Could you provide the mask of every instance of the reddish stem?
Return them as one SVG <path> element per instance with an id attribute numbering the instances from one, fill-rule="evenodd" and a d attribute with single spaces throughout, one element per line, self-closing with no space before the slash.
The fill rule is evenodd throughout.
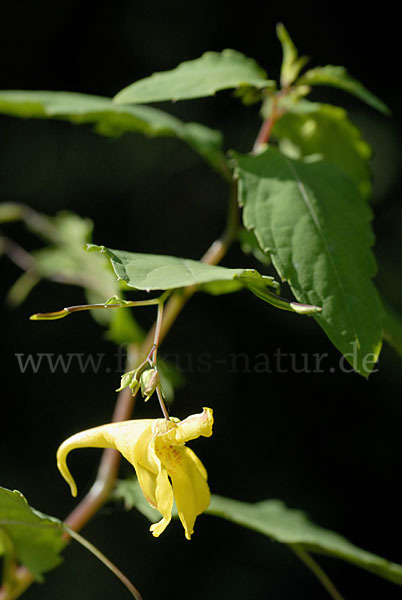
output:
<path id="1" fill-rule="evenodd" d="M 115 450 L 106 448 L 103 452 L 96 480 L 88 493 L 67 518 L 65 522 L 72 530 L 79 531 L 93 516 L 107 500 L 117 477 L 120 460 L 120 454 Z M 160 324 L 155 323 L 148 333 L 139 352 L 140 356 L 147 356 L 153 347 L 156 334 L 160 345 L 168 332 L 187 302 L 198 289 L 195 285 L 180 290 L 173 294 L 167 303 Z M 238 225 L 237 182 L 232 179 L 226 227 L 220 238 L 214 241 L 201 259 L 205 264 L 218 264 L 226 253 L 236 236 Z M 33 583 L 34 579 L 30 571 L 26 567 L 22 566 L 16 570 L 13 590 L 0 587 L 0 600 L 15 600 Z M 130 418 L 134 405 L 134 400 L 128 387 L 119 392 L 112 421 L 122 421 Z"/>
<path id="2" fill-rule="evenodd" d="M 278 102 L 279 98 L 287 93 L 287 90 L 283 89 L 277 95 L 272 98 L 272 108 L 270 116 L 264 121 L 260 129 L 256 139 L 253 147 L 252 154 L 257 154 L 263 144 L 267 144 L 269 142 L 273 128 L 278 119 L 285 113 L 284 109 L 278 107 Z"/>

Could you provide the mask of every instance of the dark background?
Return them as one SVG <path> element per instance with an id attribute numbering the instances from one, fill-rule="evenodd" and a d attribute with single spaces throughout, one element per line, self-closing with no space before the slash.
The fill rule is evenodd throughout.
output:
<path id="1" fill-rule="evenodd" d="M 182 418 L 206 405 L 214 409 L 216 420 L 213 438 L 192 444 L 208 468 L 212 492 L 248 501 L 279 497 L 292 507 L 303 509 L 320 525 L 339 531 L 358 545 L 402 564 L 400 505 L 401 440 L 400 363 L 394 352 L 385 346 L 377 371 L 368 380 L 340 369 L 339 356 L 313 320 L 277 311 L 245 293 L 224 297 L 197 296 L 189 303 L 161 350 L 178 356 L 187 384 L 178 392 L 172 412 Z M 401 37 L 395 17 L 384 2 L 373 12 L 348 6 L 305 3 L 263 8 L 252 0 L 241 8 L 225 2 L 119 2 L 112 3 L 81 2 L 16 4 L 2 17 L 0 65 L 2 88 L 67 90 L 111 96 L 132 81 L 201 55 L 205 51 L 232 47 L 258 60 L 272 78 L 278 75 L 281 53 L 275 34 L 275 23 L 283 20 L 301 53 L 311 55 L 314 64 L 341 64 L 390 106 L 394 117 L 387 119 L 342 93 L 323 89 L 313 97 L 344 105 L 373 147 L 375 233 L 379 289 L 396 308 L 402 309 L 400 270 L 401 176 L 400 163 Z M 88 128 L 61 123 L 0 118 L 1 201 L 23 202 L 49 215 L 66 208 L 95 220 L 95 243 L 142 252 L 167 253 L 198 259 L 223 227 L 227 188 L 193 151 L 177 141 L 129 135 L 116 141 L 99 137 Z M 29 322 L 30 313 L 82 302 L 80 289 L 42 282 L 22 307 L 11 311 L 2 300 L 2 393 L 0 485 L 22 491 L 35 508 L 62 518 L 76 505 L 55 466 L 57 444 L 73 432 L 110 420 L 116 384 L 114 348 L 87 313 L 54 323 Z M 209 516 L 199 517 L 192 543 L 187 542 L 178 523 L 173 523 L 158 541 L 153 539 L 143 516 L 108 504 L 83 531 L 84 535 L 101 549 L 133 580 L 147 600 L 174 594 L 177 599 L 326 598 L 326 592 L 290 551 L 262 536 Z M 128 597 L 117 581 L 79 546 L 73 544 L 66 550 L 64 565 L 49 574 L 45 586 L 34 585 L 26 594 L 26 599 Z M 224 129 L 227 148 L 248 151 L 260 126 L 257 108 L 246 109 L 225 91 L 214 98 L 160 106 L 184 119 Z M 56 372 L 20 373 L 15 353 L 105 353 L 113 373 Z M 398 598 L 401 589 L 375 576 L 332 559 L 322 558 L 321 562 L 346 598 Z M 70 461 L 82 495 L 96 473 L 97 450 L 87 450 L 73 455 Z M 304 358 L 326 353 L 322 373 L 291 372 L 291 355 L 302 371 Z M 5 257 L 1 262 L 2 299 L 20 273 Z M 2 230 L 30 250 L 41 244 L 15 224 Z M 259 266 L 234 247 L 223 262 L 228 266 Z M 254 372 L 258 353 L 270 355 L 273 366 L 271 374 Z M 250 368 L 231 369 L 231 353 L 246 353 Z M 154 402 L 138 406 L 136 417 L 159 416 Z M 207 352 L 211 367 L 203 371 L 198 360 Z M 288 355 L 278 370 L 274 356 L 278 351 Z M 152 314 L 140 313 L 144 325 L 150 324 Z M 130 465 L 124 464 L 121 473 L 130 474 Z"/>

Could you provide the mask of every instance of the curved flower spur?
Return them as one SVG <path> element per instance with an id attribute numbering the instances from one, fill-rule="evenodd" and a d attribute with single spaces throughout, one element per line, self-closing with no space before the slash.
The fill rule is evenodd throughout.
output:
<path id="1" fill-rule="evenodd" d="M 92 447 L 117 449 L 134 467 L 143 493 L 148 503 L 162 514 L 162 519 L 149 528 L 156 538 L 162 533 L 170 522 L 174 498 L 176 503 L 178 514 L 185 531 L 186 538 L 190 539 L 192 534 L 196 517 L 206 510 L 210 502 L 210 493 L 207 481 L 207 471 L 193 451 L 184 445 L 188 441 L 202 436 L 208 437 L 212 436 L 213 412 L 211 408 L 204 408 L 202 413 L 189 416 L 183 422 L 173 418 L 168 420 L 163 418 L 125 421 L 107 424 L 77 433 L 63 442 L 57 452 L 57 464 L 61 473 L 70 486 L 73 497 L 77 495 L 77 487 L 66 463 L 67 456 L 70 451 L 77 448 Z"/>

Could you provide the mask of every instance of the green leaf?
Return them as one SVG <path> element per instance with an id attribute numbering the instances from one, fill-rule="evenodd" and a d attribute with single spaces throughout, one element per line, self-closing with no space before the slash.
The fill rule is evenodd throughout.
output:
<path id="1" fill-rule="evenodd" d="M 31 289 L 42 277 L 67 284 L 82 286 L 88 294 L 104 300 L 105 296 L 111 296 L 117 293 L 119 289 L 111 268 L 105 268 L 105 262 L 99 257 L 95 255 L 90 255 L 84 250 L 85 244 L 89 242 L 92 236 L 93 224 L 91 220 L 67 211 L 61 212 L 52 217 L 39 213 L 22 205 L 16 205 L 19 209 L 19 218 L 23 220 L 27 228 L 49 244 L 30 255 L 33 264 L 17 281 L 10 290 L 11 298 L 15 304 L 23 301 Z"/>
<path id="2" fill-rule="evenodd" d="M 12 212 L 25 222 L 26 226 L 38 236 L 51 244 L 30 254 L 31 265 L 12 286 L 8 293 L 7 300 L 15 306 L 23 302 L 36 284 L 43 278 L 58 282 L 82 287 L 89 302 L 95 304 L 104 302 L 105 296 L 115 296 L 119 291 L 119 285 L 109 264 L 95 254 L 90 255 L 84 249 L 86 243 L 91 239 L 93 226 L 92 221 L 70 212 L 61 212 L 52 217 L 38 213 L 22 205 L 15 204 Z M 140 328 L 129 311 L 114 311 L 91 311 L 92 317 L 102 325 L 111 327 L 110 338 L 118 344 L 130 341 L 138 341 L 141 334 Z M 5 239 L 5 249 L 10 243 Z"/>
<path id="3" fill-rule="evenodd" d="M 273 263 L 281 278 L 289 283 L 298 301 L 323 307 L 322 312 L 314 316 L 334 344 L 344 355 L 358 373 L 368 376 L 374 366 L 381 348 L 382 332 L 382 309 L 380 300 L 371 279 L 376 269 L 375 260 L 370 249 L 374 238 L 370 225 L 371 211 L 361 196 L 354 180 L 333 165 L 322 162 L 310 163 L 292 160 L 271 147 L 258 156 L 235 155 L 239 180 L 239 200 L 244 207 L 243 216 L 244 226 L 254 231 L 260 245 L 271 257 Z"/>
<path id="4" fill-rule="evenodd" d="M 226 170 L 226 160 L 222 150 L 222 134 L 218 131 L 212 130 L 198 123 L 185 123 L 174 117 L 160 110 L 144 106 L 125 107 L 116 105 L 110 98 L 69 92 L 37 91 L 11 91 L 0 91 L 0 113 L 13 116 L 27 118 L 52 118 L 66 120 L 76 124 L 94 123 L 99 134 L 110 136 L 119 136 L 127 132 L 136 132 L 151 136 L 171 136 L 183 140 L 188 144 L 215 168 L 222 171 Z"/>
<path id="5" fill-rule="evenodd" d="M 8 550 L 6 543 L 1 544 L 1 531 L 3 531 L 11 543 L 12 558 L 25 565 L 38 580 L 43 580 L 43 574 L 57 566 L 61 561 L 60 553 L 66 544 L 63 538 L 63 525 L 61 521 L 43 514 L 30 507 L 25 498 L 20 492 L 10 490 L 0 487 L 0 555 Z"/>
<path id="6" fill-rule="evenodd" d="M 212 496 L 211 503 L 206 512 L 213 515 L 223 518 L 263 534 L 276 541 L 291 545 L 296 544 L 309 552 L 324 554 L 346 561 L 376 574 L 397 584 L 402 586 L 402 565 L 396 564 L 358 547 L 339 534 L 321 527 L 309 521 L 305 514 L 298 510 L 287 508 L 285 504 L 278 500 L 269 500 L 253 504 L 239 501 L 219 496 Z"/>
<path id="7" fill-rule="evenodd" d="M 145 333 L 141 327 L 133 317 L 132 312 L 125 309 L 118 309 L 111 311 L 105 311 L 110 318 L 109 328 L 105 335 L 106 338 L 118 345 L 123 345 L 131 343 L 141 343 L 145 336 Z"/>
<path id="8" fill-rule="evenodd" d="M 325 85 L 339 88 L 350 93 L 380 112 L 389 116 L 391 110 L 378 98 L 368 90 L 357 80 L 350 76 L 345 68 L 341 66 L 328 65 L 317 67 L 307 71 L 297 80 L 297 85 L 307 85 L 311 86 L 318 85 Z"/>
<path id="9" fill-rule="evenodd" d="M 291 85 L 298 76 L 301 70 L 309 60 L 307 56 L 298 57 L 298 52 L 284 25 L 281 23 L 277 25 L 277 35 L 282 45 L 283 57 L 280 79 L 282 87 L 287 87 Z"/>
<path id="10" fill-rule="evenodd" d="M 17 221 L 21 219 L 22 213 L 24 209 L 23 205 L 16 203 L 7 202 L 3 203 L 0 203 L 0 223 L 3 223 Z"/>
<path id="11" fill-rule="evenodd" d="M 51 245 L 33 252 L 30 256 L 33 265 L 13 284 L 8 293 L 7 300 L 15 306 L 23 302 L 36 284 L 43 278 L 62 283 L 81 286 L 90 304 L 104 303 L 105 295 L 116 299 L 119 287 L 110 264 L 95 254 L 89 254 L 84 250 L 85 244 L 89 242 L 92 236 L 93 224 L 91 220 L 70 212 L 64 211 L 50 217 L 37 212 L 21 204 L 0 205 L 0 215 L 9 215 L 14 219 L 22 219 L 28 228 Z M 92 317 L 102 325 L 109 327 L 106 337 L 118 344 L 140 342 L 144 335 L 130 311 L 91 311 Z M 68 312 L 59 311 L 59 317 L 66 316 Z M 125 301 L 118 298 L 123 306 Z M 0 251 L 2 239 L 0 236 Z M 7 240 L 3 243 L 7 245 Z"/>
<path id="12" fill-rule="evenodd" d="M 173 403 L 175 394 L 175 390 L 184 386 L 185 381 L 184 377 L 177 366 L 172 362 L 164 359 L 158 356 L 158 368 L 163 394 L 165 401 L 169 405 Z"/>
<path id="13" fill-rule="evenodd" d="M 267 254 L 263 252 L 253 231 L 241 228 L 238 236 L 242 252 L 246 254 L 253 254 L 255 258 L 265 265 L 271 264 L 270 258 Z"/>
<path id="14" fill-rule="evenodd" d="M 323 554 L 343 560 L 372 572 L 402 586 L 402 566 L 379 557 L 356 546 L 339 534 L 321 527 L 310 521 L 302 511 L 288 508 L 281 500 L 268 500 L 256 503 L 247 503 L 216 495 L 212 495 L 210 505 L 205 512 L 210 515 L 220 517 L 267 536 L 272 540 L 290 545 L 297 545 L 309 552 Z M 118 482 L 113 495 L 115 499 L 122 499 L 128 511 L 134 507 L 152 522 L 157 521 L 160 517 L 159 513 L 148 505 L 135 476 Z M 173 510 L 173 515 L 177 518 L 177 512 Z"/>
<path id="15" fill-rule="evenodd" d="M 320 159 L 338 166 L 357 180 L 363 197 L 368 197 L 371 192 L 371 173 L 369 163 L 372 154 L 370 146 L 362 139 L 359 129 L 349 121 L 346 111 L 341 108 L 329 105 L 313 103 L 310 112 L 285 113 L 275 124 L 273 131 L 273 137 L 278 140 L 281 151 L 293 158 L 300 158 L 312 155 L 319 155 Z"/>
<path id="16" fill-rule="evenodd" d="M 143 254 L 105 248 L 104 246 L 88 245 L 89 250 L 93 250 L 105 253 L 111 261 L 114 270 L 118 278 L 124 280 L 128 286 L 140 290 L 150 291 L 157 290 L 167 290 L 189 286 L 206 284 L 218 281 L 240 281 L 237 286 L 241 287 L 242 278 L 251 278 L 256 282 L 261 282 L 264 288 L 268 285 L 277 289 L 278 285 L 271 277 L 261 276 L 255 270 L 239 269 L 234 269 L 218 266 L 213 266 L 194 260 L 165 255 Z"/>
<path id="17" fill-rule="evenodd" d="M 113 493 L 112 498 L 116 500 L 123 500 L 126 510 L 130 510 L 134 507 L 151 522 L 160 520 L 160 513 L 149 505 L 144 496 L 136 477 L 134 476 L 126 479 L 117 481 Z M 174 507 L 173 514 L 177 514 Z"/>
<path id="18" fill-rule="evenodd" d="M 40 277 L 34 273 L 27 271 L 22 274 L 14 283 L 9 289 L 6 297 L 7 303 L 11 306 L 16 307 L 22 304 L 26 299 L 35 286 L 40 282 Z"/>
<path id="19" fill-rule="evenodd" d="M 98 256 L 88 254 L 84 248 L 87 242 L 91 239 L 93 226 L 92 221 L 81 217 L 73 213 L 65 211 L 57 214 L 54 218 L 36 213 L 27 220 L 27 227 L 52 244 L 32 253 L 34 261 L 34 272 L 41 277 L 75 285 L 79 285 L 103 298 L 116 294 L 118 290 L 113 274 L 110 269 L 105 269 L 105 264 Z"/>
<path id="20" fill-rule="evenodd" d="M 242 85 L 234 91 L 233 95 L 235 98 L 239 98 L 244 106 L 251 106 L 255 104 L 260 103 L 264 99 L 265 95 L 264 93 L 266 89 L 258 89 L 254 87 L 247 85 Z M 276 88 L 275 82 L 273 80 L 268 87 L 273 92 Z"/>
<path id="21" fill-rule="evenodd" d="M 131 287 L 148 292 L 154 290 L 167 290 L 196 285 L 204 291 L 216 294 L 232 292 L 246 287 L 261 299 L 279 308 L 303 314 L 310 314 L 320 311 L 319 307 L 290 302 L 268 291 L 266 287 L 273 287 L 276 291 L 280 285 L 271 277 L 262 275 L 252 269 L 233 269 L 211 265 L 189 259 L 163 255 L 141 254 L 109 249 L 102 246 L 88 245 L 89 250 L 104 252 L 111 261 L 114 270 L 118 279 L 123 280 Z"/>
<path id="22" fill-rule="evenodd" d="M 384 303 L 384 320 L 383 324 L 384 328 L 384 338 L 394 349 L 402 358 L 402 319 L 401 315 L 396 312 L 388 303 Z"/>
<path id="23" fill-rule="evenodd" d="M 170 100 L 174 101 L 211 96 L 221 90 L 243 86 L 252 86 L 256 88 L 264 88 L 273 84 L 267 79 L 265 71 L 253 60 L 234 50 L 227 49 L 220 52 L 206 52 L 199 58 L 181 63 L 174 69 L 169 71 L 156 73 L 148 77 L 133 83 L 119 92 L 114 99 L 117 104 L 146 103 Z"/>

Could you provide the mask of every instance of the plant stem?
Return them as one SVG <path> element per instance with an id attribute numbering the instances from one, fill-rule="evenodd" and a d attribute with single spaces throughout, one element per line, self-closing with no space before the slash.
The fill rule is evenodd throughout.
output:
<path id="1" fill-rule="evenodd" d="M 2 570 L 2 581 L 4 582 L 4 586 L 9 589 L 13 589 L 14 583 L 15 575 L 17 567 L 17 563 L 15 559 L 15 548 L 12 540 L 9 536 L 6 530 L 3 526 L 4 520 L 0 526 L 0 541 L 3 547 L 4 552 Z"/>
<path id="2" fill-rule="evenodd" d="M 157 316 L 154 329 L 154 336 L 152 349 L 151 350 L 152 360 L 155 364 L 157 360 L 157 355 L 160 342 L 160 335 L 163 318 L 164 306 L 166 296 L 167 298 L 166 293 L 159 299 L 158 306 Z"/>
<path id="3" fill-rule="evenodd" d="M 287 544 L 306 566 L 310 569 L 320 582 L 327 591 L 333 600 L 344 600 L 343 596 L 340 593 L 330 579 L 316 561 L 312 558 L 310 554 L 303 549 L 299 544 Z"/>
<path id="4" fill-rule="evenodd" d="M 142 600 L 141 594 L 128 578 L 109 559 L 97 548 L 87 540 L 80 535 L 75 531 L 68 528 L 69 535 L 84 547 L 88 550 L 110 570 L 123 584 L 128 590 L 131 594 L 136 600 Z"/>
<path id="5" fill-rule="evenodd" d="M 165 420 L 170 420 L 169 414 L 166 407 L 162 394 L 160 385 L 158 385 L 156 389 L 156 391 L 160 407 L 164 416 Z"/>
<path id="6" fill-rule="evenodd" d="M 120 456 L 119 452 L 113 449 L 107 449 L 103 451 L 98 470 L 96 480 L 86 495 L 65 520 L 65 524 L 71 529 L 75 531 L 79 531 L 88 522 L 107 500 L 113 488 L 118 472 L 120 461 Z M 35 581 L 30 571 L 26 567 L 22 566 L 17 568 L 14 575 L 14 580 L 15 584 L 11 590 L 4 588 L 0 588 L 0 600 L 15 600 Z M 129 418 L 133 410 L 135 398 L 132 396 L 131 391 L 127 388 L 119 392 L 113 415 L 112 421 L 121 421 Z"/>
<path id="7" fill-rule="evenodd" d="M 90 490 L 87 494 L 65 520 L 65 524 L 74 531 L 80 531 L 107 500 L 112 490 L 117 477 L 120 460 L 120 455 L 115 449 L 105 449 L 102 455 L 96 479 Z M 157 339 L 158 345 L 162 342 L 186 303 L 197 290 L 197 286 L 189 286 L 172 294 L 163 311 L 163 318 L 157 319 L 151 328 L 141 346 L 139 354 L 146 357 Z M 226 226 L 220 238 L 213 243 L 200 260 L 207 264 L 218 264 L 226 253 L 237 234 L 238 224 L 237 189 L 237 182 L 232 179 Z M 26 567 L 22 566 L 16 570 L 14 577 L 15 585 L 12 591 L 5 588 L 0 588 L 0 600 L 15 600 L 33 583 L 34 579 L 30 571 Z M 129 388 L 124 388 L 118 395 L 112 421 L 121 421 L 129 419 L 132 413 L 134 405 L 134 399 Z M 134 367 L 129 363 L 127 371 Z M 154 299 L 146 304 L 156 303 Z M 161 302 L 159 298 L 157 301 L 160 308 Z M 169 418 L 166 410 L 166 418 Z"/>
<path id="8" fill-rule="evenodd" d="M 13 584 L 12 590 L 7 587 L 3 586 L 0 590 L 0 600 L 15 600 L 33 583 L 34 579 L 30 571 L 25 567 L 19 567 L 15 570 Z"/>
<path id="9" fill-rule="evenodd" d="M 160 304 L 160 298 L 154 298 L 147 300 L 124 301 L 124 303 L 96 304 L 77 305 L 63 308 L 62 310 L 45 313 L 38 313 L 31 315 L 30 320 L 56 320 L 67 316 L 75 312 L 90 310 L 101 309 L 128 308 Z"/>
<path id="10" fill-rule="evenodd" d="M 226 227 L 219 238 L 215 240 L 204 254 L 200 260 L 206 264 L 215 265 L 219 263 L 225 255 L 231 245 L 236 238 L 239 222 L 237 195 L 237 181 L 232 180 L 227 213 Z M 164 312 L 159 334 L 159 344 L 163 341 L 187 302 L 197 290 L 197 286 L 193 285 L 178 290 L 174 292 L 164 307 Z M 148 349 L 152 346 L 155 334 L 155 330 L 156 324 L 153 325 L 143 343 L 143 348 Z"/>
<path id="11" fill-rule="evenodd" d="M 258 154 L 261 148 L 261 146 L 268 143 L 274 126 L 277 120 L 283 115 L 285 111 L 278 107 L 278 102 L 279 98 L 287 94 L 289 89 L 285 88 L 276 94 L 277 95 L 272 96 L 272 107 L 270 116 L 264 121 L 260 129 L 256 139 L 253 147 L 252 154 Z"/>

